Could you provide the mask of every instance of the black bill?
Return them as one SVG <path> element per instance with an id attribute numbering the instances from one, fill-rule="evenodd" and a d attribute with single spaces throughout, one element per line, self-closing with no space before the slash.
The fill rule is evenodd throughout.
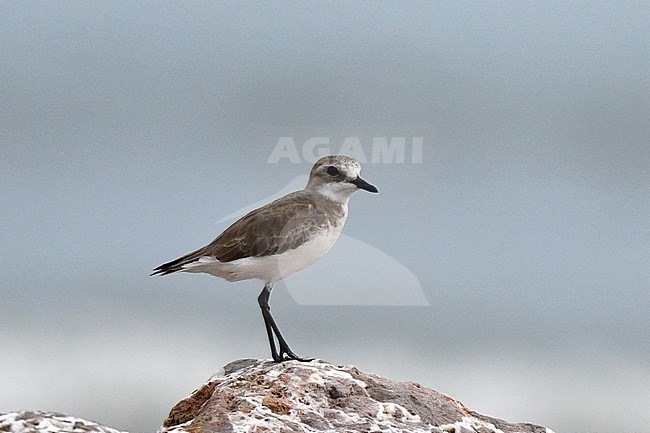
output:
<path id="1" fill-rule="evenodd" d="M 357 188 L 362 189 L 368 191 L 372 193 L 378 193 L 378 192 L 377 188 L 359 177 L 355 179 L 350 181 L 349 182 L 357 186 Z"/>

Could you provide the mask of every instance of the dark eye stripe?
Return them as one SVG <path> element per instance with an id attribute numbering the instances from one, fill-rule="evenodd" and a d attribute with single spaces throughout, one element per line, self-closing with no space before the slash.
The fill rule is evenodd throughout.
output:
<path id="1" fill-rule="evenodd" d="M 331 176 L 336 176 L 339 174 L 339 170 L 334 166 L 329 166 L 327 169 L 327 173 Z"/>

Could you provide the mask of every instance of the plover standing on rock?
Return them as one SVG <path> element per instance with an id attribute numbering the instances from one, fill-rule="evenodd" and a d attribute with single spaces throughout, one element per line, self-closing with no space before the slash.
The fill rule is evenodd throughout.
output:
<path id="1" fill-rule="evenodd" d="M 309 180 L 304 189 L 286 195 L 266 205 L 252 211 L 235 222 L 209 244 L 195 251 L 155 268 L 151 275 L 165 275 L 176 272 L 208 273 L 232 281 L 258 279 L 264 282 L 264 287 L 258 298 L 270 343 L 272 357 L 277 363 L 289 359 L 304 361 L 310 360 L 299 357 L 288 346 L 271 314 L 268 301 L 274 285 L 291 274 L 312 265 L 327 253 L 340 235 L 348 214 L 348 202 L 351 194 L 360 188 L 373 193 L 379 192 L 375 187 L 359 177 L 361 168 L 358 162 L 348 156 L 333 155 L 320 158 L 311 169 Z M 276 348 L 275 337 L 279 343 Z"/>

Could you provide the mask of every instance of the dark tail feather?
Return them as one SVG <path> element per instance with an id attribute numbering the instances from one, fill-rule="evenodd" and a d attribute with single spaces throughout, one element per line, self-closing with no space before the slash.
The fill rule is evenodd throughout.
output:
<path id="1" fill-rule="evenodd" d="M 195 261 L 204 255 L 202 249 L 198 250 L 190 253 L 177 259 L 161 265 L 154 269 L 150 276 L 161 275 L 166 275 L 177 272 L 183 270 L 183 266 L 187 264 Z"/>

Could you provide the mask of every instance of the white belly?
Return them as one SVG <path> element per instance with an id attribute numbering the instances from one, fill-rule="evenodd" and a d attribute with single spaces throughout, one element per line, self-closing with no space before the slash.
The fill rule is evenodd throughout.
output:
<path id="1" fill-rule="evenodd" d="M 199 272 L 208 273 L 225 279 L 229 281 L 237 281 L 249 279 L 259 279 L 267 283 L 275 283 L 298 271 L 310 266 L 323 257 L 332 247 L 341 233 L 344 224 L 343 221 L 340 225 L 332 227 L 328 230 L 323 230 L 307 242 L 295 249 L 286 251 L 282 254 L 262 257 L 249 257 L 223 263 L 212 257 L 203 257 L 183 270 L 187 272 Z"/>

